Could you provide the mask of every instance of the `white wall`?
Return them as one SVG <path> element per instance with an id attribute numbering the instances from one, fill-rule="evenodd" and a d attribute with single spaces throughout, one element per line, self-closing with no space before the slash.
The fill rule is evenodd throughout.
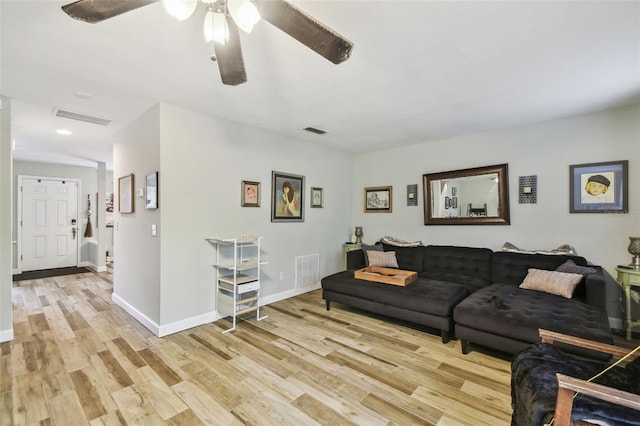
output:
<path id="1" fill-rule="evenodd" d="M 497 250 L 507 241 L 526 249 L 549 249 L 567 243 L 575 247 L 578 253 L 593 263 L 604 267 L 609 273 L 607 303 L 610 317 L 620 318 L 618 299 L 620 290 L 614 280 L 616 265 L 629 263 L 631 257 L 627 252 L 628 236 L 640 234 L 640 200 L 638 189 L 640 185 L 640 105 L 523 127 L 477 134 L 402 148 L 358 155 L 354 157 L 352 225 L 363 226 L 364 241 L 372 243 L 385 234 L 408 240 L 420 240 L 427 244 L 448 244 L 487 247 Z M 492 165 L 508 162 L 511 216 L 511 226 L 425 226 L 423 213 L 422 174 Z M 569 165 L 629 159 L 629 214 L 569 214 Z M 393 214 L 363 214 L 363 187 L 393 185 Z M 518 204 L 518 176 L 538 175 L 538 204 Z M 419 206 L 411 207 L 406 206 L 406 184 L 417 184 L 420 189 Z"/>
<path id="2" fill-rule="evenodd" d="M 114 177 L 134 171 L 137 183 L 155 167 L 159 172 L 159 210 L 144 211 L 137 199 L 135 215 L 118 215 L 119 229 L 116 233 L 114 280 L 115 299 L 153 330 L 161 335 L 215 319 L 215 275 L 212 267 L 215 251 L 204 239 L 211 236 L 232 237 L 241 234 L 263 235 L 263 259 L 269 262 L 263 269 L 262 294 L 267 303 L 307 290 L 295 288 L 294 258 L 299 255 L 320 254 L 320 277 L 342 269 L 342 245 L 349 235 L 351 164 L 351 156 L 256 129 L 248 128 L 162 103 L 150 111 L 128 128 L 114 148 Z M 301 223 L 270 223 L 271 174 L 273 170 L 306 176 L 305 193 L 307 197 L 311 186 L 324 188 L 324 208 L 309 208 L 309 198 L 304 199 L 305 221 Z M 241 180 L 261 181 L 261 208 L 241 207 Z M 149 237 L 151 223 L 158 223 L 158 238 Z M 155 151 L 159 151 L 159 162 L 155 163 Z"/>
<path id="3" fill-rule="evenodd" d="M 158 237 L 151 237 L 151 223 L 160 224 L 160 210 L 145 210 L 144 198 L 134 197 L 133 214 L 118 214 L 119 198 L 118 178 L 134 173 L 134 195 L 137 188 L 144 188 L 146 174 L 160 170 L 160 107 L 156 106 L 145 113 L 120 133 L 113 149 L 114 168 L 113 172 L 115 188 L 114 195 L 114 280 L 113 300 L 121 305 L 153 331 L 157 332 L 160 321 L 160 260 L 161 230 Z M 180 287 L 182 282 L 178 281 L 173 284 Z M 159 178 L 162 182 L 162 172 Z"/>
<path id="4" fill-rule="evenodd" d="M 8 341 L 13 339 L 12 318 L 12 275 L 11 271 L 12 247 L 12 202 L 12 147 L 10 123 L 11 119 L 11 104 L 10 99 L 4 96 L 0 96 L 0 222 L 0 342 Z"/>

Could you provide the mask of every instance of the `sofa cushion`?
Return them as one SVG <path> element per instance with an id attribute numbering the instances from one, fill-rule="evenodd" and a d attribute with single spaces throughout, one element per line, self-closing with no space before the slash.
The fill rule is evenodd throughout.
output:
<path id="1" fill-rule="evenodd" d="M 577 266 L 573 260 L 569 259 L 557 268 L 556 267 L 556 271 L 560 272 L 580 274 L 584 275 L 597 272 L 597 269 L 591 267 L 587 267 L 578 265 Z"/>
<path id="2" fill-rule="evenodd" d="M 518 286 L 510 284 L 494 284 L 477 291 L 458 304 L 454 310 L 454 320 L 457 324 L 520 341 L 534 343 L 539 341 L 538 329 L 540 328 L 611 344 L 612 338 L 606 311 L 574 299 L 569 299 L 543 292 L 519 288 Z"/>
<path id="3" fill-rule="evenodd" d="M 548 270 L 555 270 L 568 260 L 572 260 L 576 264 L 582 266 L 587 266 L 587 262 L 584 258 L 576 256 L 533 254 L 529 254 L 505 252 L 494 252 L 492 259 L 492 277 L 491 281 L 494 283 L 501 283 L 520 284 L 528 273 L 529 268 Z"/>
<path id="4" fill-rule="evenodd" d="M 367 253 L 369 252 L 367 251 L 383 251 L 383 249 L 382 245 L 378 244 L 373 244 L 375 245 L 362 245 L 361 248 L 364 254 L 365 264 L 367 266 L 369 266 Z"/>
<path id="5" fill-rule="evenodd" d="M 410 310 L 446 317 L 452 315 L 453 307 L 461 301 L 469 294 L 465 286 L 435 280 L 419 279 L 406 286 L 399 286 L 368 281 L 354 278 L 353 271 L 342 271 L 322 279 L 322 286 L 323 290 L 333 291 L 364 299 L 376 301 Z"/>
<path id="6" fill-rule="evenodd" d="M 485 287 L 491 284 L 491 260 L 494 252 L 489 249 L 485 248 L 462 247 L 450 246 L 430 245 L 425 247 L 423 273 L 420 275 L 426 278 L 452 282 L 464 285 L 472 292 L 480 288 Z"/>
<path id="7" fill-rule="evenodd" d="M 571 298 L 577 285 L 583 278 L 582 274 L 567 273 L 530 268 L 528 273 L 524 280 L 520 285 L 520 288 L 546 292 L 552 294 L 561 296 L 567 298 Z"/>
<path id="8" fill-rule="evenodd" d="M 398 268 L 398 264 L 395 252 L 391 251 L 390 252 L 376 251 L 367 251 L 368 266 L 378 266 L 383 267 Z"/>

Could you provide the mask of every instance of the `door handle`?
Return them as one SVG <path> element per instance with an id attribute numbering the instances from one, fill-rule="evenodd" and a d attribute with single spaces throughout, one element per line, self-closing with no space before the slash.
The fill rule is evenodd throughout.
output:
<path id="1" fill-rule="evenodd" d="M 77 232 L 77 228 L 75 226 L 73 227 L 72 228 L 72 236 L 74 240 L 75 240 Z"/>

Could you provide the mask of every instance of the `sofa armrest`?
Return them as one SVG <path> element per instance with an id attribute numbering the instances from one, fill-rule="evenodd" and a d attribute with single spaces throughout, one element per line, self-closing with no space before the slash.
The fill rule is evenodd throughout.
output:
<path id="1" fill-rule="evenodd" d="M 346 266 L 347 270 L 351 270 L 364 268 L 366 266 L 365 261 L 364 252 L 361 248 L 356 250 L 352 250 L 347 253 L 347 259 Z"/>
<path id="2" fill-rule="evenodd" d="M 595 267 L 598 272 L 585 275 L 585 282 L 586 294 L 585 299 L 588 304 L 602 309 L 606 309 L 606 283 L 603 272 L 601 267 Z"/>

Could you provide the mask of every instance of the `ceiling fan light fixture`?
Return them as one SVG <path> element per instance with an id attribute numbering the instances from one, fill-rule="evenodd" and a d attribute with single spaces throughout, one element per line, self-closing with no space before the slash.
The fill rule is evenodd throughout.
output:
<path id="1" fill-rule="evenodd" d="M 228 9 L 231 16 L 239 28 L 248 33 L 252 32 L 253 27 L 261 18 L 256 5 L 250 0 L 228 0 L 227 3 Z"/>
<path id="2" fill-rule="evenodd" d="M 172 16 L 180 21 L 184 21 L 192 15 L 196 8 L 199 0 L 161 0 L 167 12 Z"/>

